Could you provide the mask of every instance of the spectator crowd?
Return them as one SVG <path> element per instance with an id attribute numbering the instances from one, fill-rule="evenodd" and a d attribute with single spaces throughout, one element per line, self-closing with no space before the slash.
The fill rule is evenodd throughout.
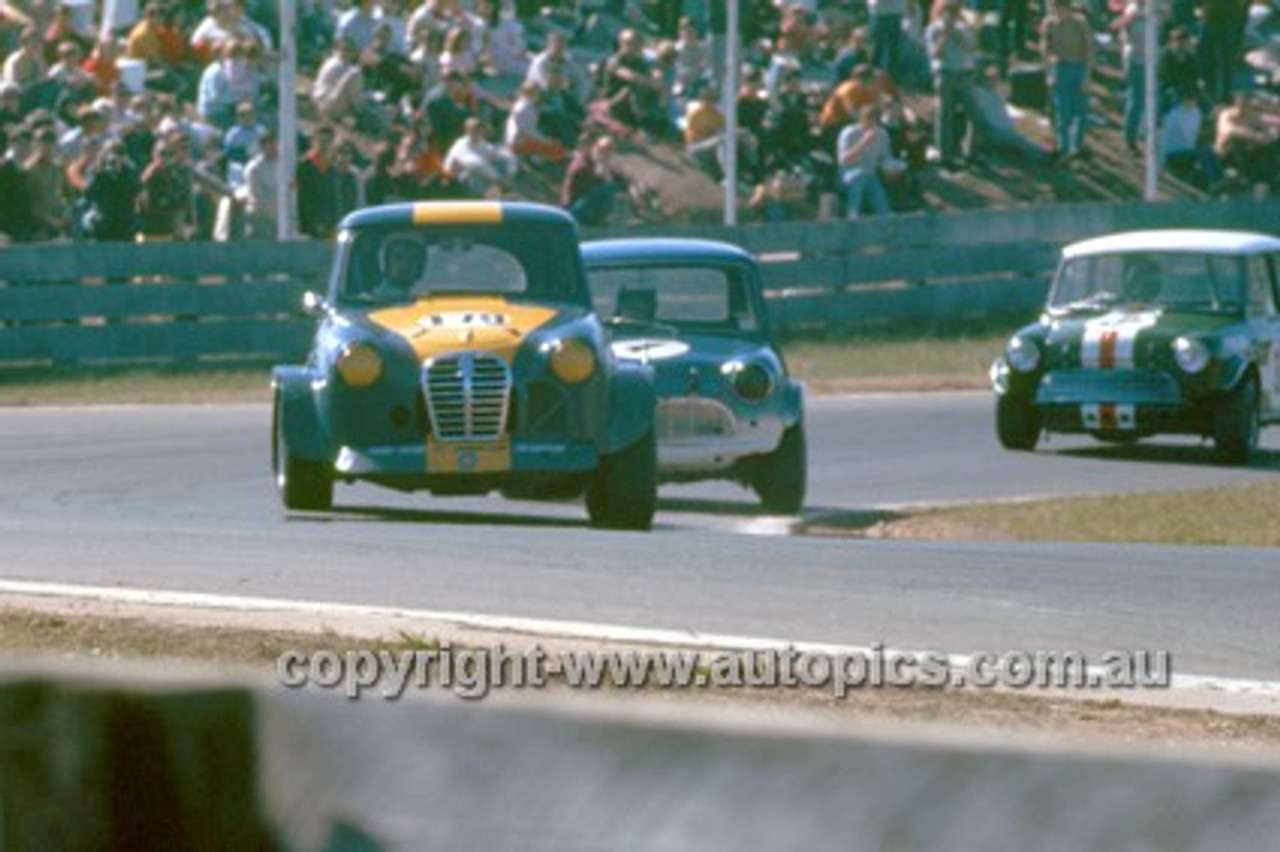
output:
<path id="1" fill-rule="evenodd" d="M 399 200 L 527 196 L 556 201 L 589 226 L 646 210 L 646 189 L 626 176 L 614 158 L 620 146 L 668 145 L 716 180 L 725 180 L 727 144 L 735 150 L 740 189 L 760 218 L 789 216 L 798 202 L 833 193 L 849 219 L 920 206 L 920 179 L 934 169 L 961 171 L 994 157 L 1034 170 L 1090 157 L 1097 149 L 1090 99 L 1104 58 L 1117 60 L 1116 88 L 1125 101 L 1120 137 L 1131 154 L 1153 144 L 1164 168 L 1209 190 L 1272 183 L 1280 172 L 1280 110 L 1275 104 L 1277 78 L 1244 63 L 1246 54 L 1280 30 L 1276 4 L 1231 0 L 1166 0 L 1158 25 L 1159 137 L 1143 139 L 1146 54 L 1145 3 L 1103 0 L 741 0 L 742 71 L 732 92 L 724 75 L 727 21 L 722 0 L 299 0 L 296 34 L 299 63 L 298 227 L 307 237 L 328 238 L 344 214 L 361 205 Z M 273 238 L 277 230 L 279 25 L 272 0 L 145 0 L 145 5 L 6 0 L 0 6 L 0 232 L 15 243 L 71 238 L 113 241 Z M 1053 128 L 1053 145 L 1040 144 L 1017 123 L 1009 102 L 1014 87 L 1039 80 Z M 729 140 L 725 104 L 736 104 L 737 130 Z"/>

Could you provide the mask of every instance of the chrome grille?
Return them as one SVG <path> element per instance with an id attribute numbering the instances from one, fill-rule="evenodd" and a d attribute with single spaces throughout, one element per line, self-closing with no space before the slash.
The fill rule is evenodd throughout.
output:
<path id="1" fill-rule="evenodd" d="M 423 386 L 433 435 L 439 440 L 495 440 L 503 435 L 507 421 L 511 382 L 510 369 L 503 359 L 482 353 L 463 353 L 429 360 L 423 367 Z"/>
<path id="2" fill-rule="evenodd" d="M 734 414 L 721 404 L 707 399 L 678 398 L 663 401 L 658 405 L 656 431 L 659 440 L 677 440 L 695 438 L 732 436 L 736 430 Z"/>
<path id="3" fill-rule="evenodd" d="M 1091 369 L 1052 371 L 1042 379 L 1037 395 L 1037 402 L 1042 404 L 1111 403 L 1159 403 L 1176 404 L 1182 401 L 1181 390 L 1176 380 L 1168 372 L 1146 369 L 1113 370 Z"/>

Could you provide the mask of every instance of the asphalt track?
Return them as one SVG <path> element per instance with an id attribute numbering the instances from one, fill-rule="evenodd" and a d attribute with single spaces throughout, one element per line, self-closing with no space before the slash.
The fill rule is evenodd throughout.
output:
<path id="1" fill-rule="evenodd" d="M 363 486 L 339 487 L 334 513 L 286 517 L 278 505 L 268 471 L 268 410 L 261 406 L 0 409 L 0 580 L 67 583 L 439 610 L 817 642 L 951 651 L 1163 649 L 1172 652 L 1176 673 L 1280 681 L 1280 557 L 1272 550 L 855 540 L 786 535 L 787 521 L 761 516 L 749 494 L 730 484 L 665 488 L 656 530 L 648 535 L 587 530 L 580 506 L 403 495 Z M 809 406 L 812 482 L 809 516 L 825 516 L 905 505 L 1069 493 L 1144 491 L 1266 480 L 1280 471 L 1280 429 L 1266 433 L 1266 449 L 1250 469 L 1220 467 L 1197 441 L 1167 439 L 1125 449 L 1057 438 L 1036 454 L 1004 454 L 991 433 L 990 398 L 979 393 L 819 399 Z"/>

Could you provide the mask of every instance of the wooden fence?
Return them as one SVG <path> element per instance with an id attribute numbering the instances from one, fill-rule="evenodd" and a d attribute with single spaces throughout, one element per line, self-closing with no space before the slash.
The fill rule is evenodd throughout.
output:
<path id="1" fill-rule="evenodd" d="M 1163 205 L 1063 205 L 950 214 L 930 214 L 863 219 L 858 222 L 797 222 L 766 226 L 650 228 L 587 232 L 585 238 L 658 235 L 694 236 L 734 242 L 762 257 L 768 294 L 777 327 L 791 334 L 824 333 L 889 321 L 961 322 L 994 313 L 1032 313 L 1042 302 L 1061 244 L 1117 230 L 1162 227 L 1217 227 L 1280 233 L 1280 201 L 1236 201 L 1228 203 L 1195 202 Z M 0 248 L 0 367 L 297 360 L 304 355 L 315 322 L 301 313 L 301 296 L 308 289 L 323 289 L 332 249 L 327 243 L 57 244 Z"/>

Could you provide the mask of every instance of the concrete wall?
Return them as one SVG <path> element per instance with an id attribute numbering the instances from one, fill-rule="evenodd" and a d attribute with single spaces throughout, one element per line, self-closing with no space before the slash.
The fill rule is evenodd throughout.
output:
<path id="1" fill-rule="evenodd" d="M 416 699 L 389 704 L 263 689 L 88 680 L 73 675 L 0 677 L 0 849 L 45 849 L 538 850 L 881 850 L 971 852 L 1082 850 L 1160 852 L 1280 849 L 1280 766 L 1153 758 L 1148 754 L 1059 749 L 904 729 L 847 731 L 815 718 L 764 718 L 683 702 L 640 706 L 602 700 L 590 713 L 542 701 L 537 706 Z"/>

